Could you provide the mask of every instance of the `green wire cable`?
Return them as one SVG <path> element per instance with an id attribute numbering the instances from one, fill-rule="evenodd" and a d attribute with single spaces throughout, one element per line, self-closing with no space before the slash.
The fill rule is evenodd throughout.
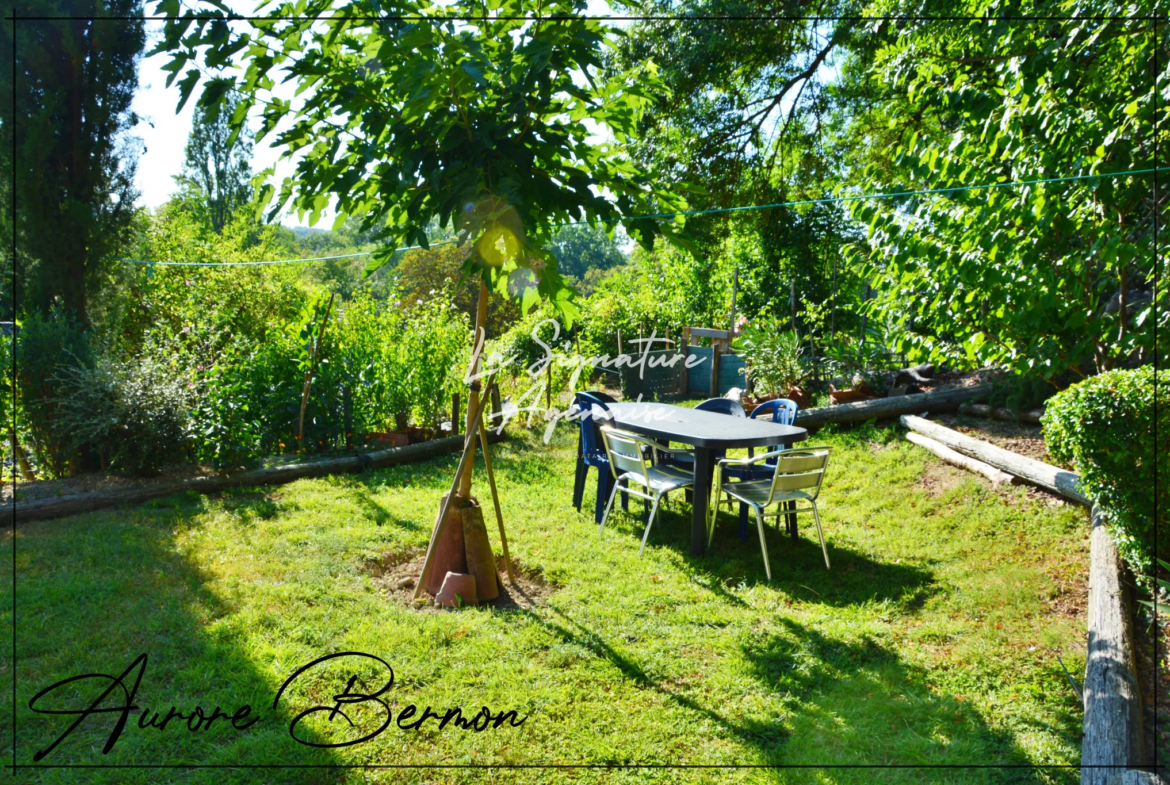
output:
<path id="1" fill-rule="evenodd" d="M 867 200 L 953 193 L 963 191 L 982 190 L 1147 174 L 1163 171 L 1170 171 L 1170 167 L 1155 167 L 1148 169 L 1072 176 L 1025 181 L 1015 181 L 934 189 L 883 193 L 732 207 L 605 219 L 575 221 L 554 225 L 549 228 L 600 223 L 611 223 L 628 221 L 706 215 L 787 207 L 840 203 Z M 128 259 L 118 259 L 123 262 L 151 266 L 225 267 L 236 266 L 254 266 L 313 262 L 370 256 L 373 251 L 342 255 L 312 258 L 249 262 L 159 262 Z M 445 240 L 430 244 L 431 247 L 456 243 L 459 240 Z M 396 252 L 421 249 L 422 245 L 394 249 Z"/>

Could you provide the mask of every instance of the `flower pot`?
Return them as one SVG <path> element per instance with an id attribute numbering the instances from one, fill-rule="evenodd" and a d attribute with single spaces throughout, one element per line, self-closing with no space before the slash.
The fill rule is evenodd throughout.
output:
<path id="1" fill-rule="evenodd" d="M 854 388 L 838 390 L 830 384 L 830 400 L 832 405 L 836 405 L 871 400 L 875 397 L 872 393 L 872 390 L 866 385 L 862 384 Z"/>
<path id="2" fill-rule="evenodd" d="M 365 435 L 365 442 L 386 447 L 392 447 L 405 446 L 411 443 L 408 434 L 404 433 L 390 432 L 373 432 Z"/>
<path id="3" fill-rule="evenodd" d="M 796 403 L 800 409 L 805 409 L 811 407 L 811 399 L 809 395 L 799 387 L 794 386 L 789 388 L 786 397 Z"/>
<path id="4" fill-rule="evenodd" d="M 476 578 L 469 574 L 450 572 L 446 574 L 439 592 L 436 598 L 444 606 L 453 608 L 458 606 L 460 602 L 464 605 L 474 605 L 478 603 L 476 592 Z"/>

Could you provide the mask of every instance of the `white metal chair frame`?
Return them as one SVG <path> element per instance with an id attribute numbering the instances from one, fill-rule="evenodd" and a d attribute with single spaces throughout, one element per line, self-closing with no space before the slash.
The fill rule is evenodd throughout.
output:
<path id="1" fill-rule="evenodd" d="M 816 446 L 779 450 L 744 459 L 725 459 L 718 462 L 714 470 L 713 488 L 749 505 L 755 510 L 760 541 L 767 578 L 772 579 L 765 538 L 764 517 L 775 517 L 809 511 L 813 512 L 827 570 L 830 564 L 816 501 L 828 463 L 830 446 Z M 744 467 L 769 461 L 775 460 L 775 471 L 770 479 L 729 482 L 722 482 L 723 468 L 731 466 Z M 707 524 L 709 548 L 713 537 L 718 505 L 709 507 Z M 773 512 L 764 512 L 773 503 L 795 502 L 794 509 L 782 507 Z"/>
<path id="2" fill-rule="evenodd" d="M 603 425 L 601 430 L 615 481 L 598 532 L 600 536 L 619 490 L 653 502 L 639 551 L 639 557 L 644 549 L 661 500 L 671 491 L 691 487 L 694 482 L 693 472 L 674 466 L 658 466 L 657 452 L 673 452 L 654 441 L 634 433 Z M 649 447 L 654 459 L 653 465 L 648 462 L 643 446 Z M 635 484 L 647 489 L 636 488 Z"/>

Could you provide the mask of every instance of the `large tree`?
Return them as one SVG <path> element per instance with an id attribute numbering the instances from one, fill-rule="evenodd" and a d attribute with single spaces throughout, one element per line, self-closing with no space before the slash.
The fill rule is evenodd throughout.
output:
<path id="1" fill-rule="evenodd" d="M 649 245 L 657 234 L 675 237 L 678 221 L 630 217 L 683 209 L 683 199 L 652 187 L 623 150 L 656 86 L 654 63 L 608 76 L 601 74 L 601 52 L 616 33 L 582 15 L 586 3 L 572 0 L 464 0 L 440 5 L 421 0 L 406 0 L 387 6 L 374 0 L 357 0 L 339 6 L 328 0 L 280 4 L 250 22 L 228 21 L 228 8 L 215 0 L 182 12 L 178 0 L 160 0 L 158 11 L 171 16 L 160 50 L 173 52 L 167 67 L 186 99 L 202 80 L 201 106 L 216 106 L 233 90 L 242 99 L 232 114 L 233 127 L 242 127 L 251 108 L 259 108 L 263 118 L 257 141 L 269 137 L 298 168 L 279 190 L 266 186 L 259 195 L 264 202 L 275 197 L 274 212 L 290 205 L 313 223 L 331 203 L 341 221 L 357 216 L 384 244 L 373 265 L 387 262 L 394 246 L 427 244 L 426 227 L 433 219 L 455 226 L 473 245 L 463 272 L 480 275 L 500 293 L 519 292 L 526 308 L 545 296 L 570 316 L 575 312 L 548 245 L 555 224 L 572 220 L 623 221 L 628 234 Z M 244 74 L 207 74 L 229 65 L 236 56 L 244 58 Z M 612 142 L 595 142 L 585 120 L 592 119 Z M 291 98 L 276 91 L 278 81 L 295 83 L 299 93 Z"/>
<path id="2" fill-rule="evenodd" d="M 252 199 L 252 135 L 246 126 L 234 132 L 229 122 L 239 100 L 235 94 L 226 95 L 223 107 L 197 107 L 185 151 L 185 161 L 182 175 L 178 178 L 181 185 L 193 187 L 201 210 L 216 233 L 221 233 L 236 211 Z"/>
<path id="3" fill-rule="evenodd" d="M 18 274 L 28 285 L 26 302 L 35 310 L 47 311 L 55 301 L 84 321 L 88 319 L 87 290 L 95 284 L 102 264 L 127 238 L 137 194 L 132 184 L 139 145 L 126 134 L 138 121 L 130 109 L 137 82 L 137 64 L 146 43 L 139 0 L 48 0 L 33 7 L 4 5 L 19 16 L 63 17 L 67 19 L 5 22 L 5 52 L 15 52 L 15 68 L 1 68 L 5 134 L 15 134 L 15 191 L 6 193 L 17 204 Z M 10 164 L 13 136 L 8 136 L 1 153 Z M 18 114 L 10 115 L 13 97 Z"/>
<path id="4" fill-rule="evenodd" d="M 1165 288 L 1167 270 L 1155 230 L 1168 219 L 1167 190 L 1155 190 L 1153 174 L 1108 176 L 1156 166 L 1155 141 L 1170 125 L 1165 106 L 1158 106 L 1155 85 L 1164 92 L 1170 76 L 1165 17 L 1155 25 L 1153 1 L 1127 8 L 1134 18 L 1107 18 L 1117 10 L 1106 2 L 1022 1 L 1008 5 L 980 1 L 967 10 L 989 18 L 964 22 L 874 20 L 868 27 L 873 45 L 846 66 L 841 86 L 860 101 L 842 153 L 854 161 L 857 191 L 904 191 L 1074 177 L 1064 182 L 857 203 L 855 216 L 870 227 L 865 256 L 879 292 L 873 308 L 904 329 L 903 348 L 931 359 L 1007 365 L 1018 371 L 1044 376 L 1059 384 L 1121 365 L 1159 360 L 1154 326 L 1170 327 Z M 943 15 L 944 3 L 927 3 L 924 14 Z M 877 4 L 875 15 L 896 9 L 891 2 Z"/>

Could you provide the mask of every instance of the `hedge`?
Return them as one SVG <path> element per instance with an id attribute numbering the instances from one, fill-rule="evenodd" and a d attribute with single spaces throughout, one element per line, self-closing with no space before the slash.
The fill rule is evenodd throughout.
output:
<path id="1" fill-rule="evenodd" d="M 1050 398 L 1042 420 L 1047 447 L 1056 460 L 1074 464 L 1081 475 L 1082 490 L 1097 503 L 1105 517 L 1122 556 L 1144 586 L 1152 587 L 1153 557 L 1166 559 L 1165 551 L 1170 544 L 1170 487 L 1165 470 L 1161 479 L 1155 475 L 1155 455 L 1170 456 L 1170 372 L 1147 367 L 1107 372 L 1074 385 Z M 1155 554 L 1155 535 L 1159 548 Z"/>

